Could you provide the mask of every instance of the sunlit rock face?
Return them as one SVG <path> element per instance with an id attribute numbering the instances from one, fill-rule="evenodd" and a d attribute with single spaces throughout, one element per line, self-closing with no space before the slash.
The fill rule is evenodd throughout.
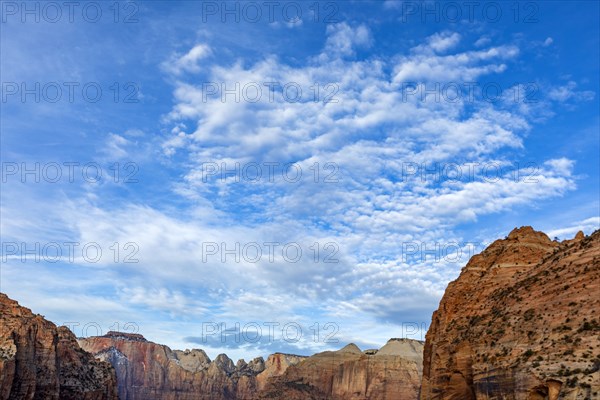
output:
<path id="1" fill-rule="evenodd" d="M 506 239 L 496 241 L 480 254 L 473 257 L 462 271 L 458 279 L 450 283 L 432 319 L 432 323 L 426 337 L 421 400 L 441 400 L 498 399 L 513 400 L 600 399 L 600 317 L 597 313 L 600 308 L 600 230 L 586 238 L 581 232 L 574 239 L 561 242 L 551 240 L 543 233 L 535 231 L 529 226 L 512 231 Z"/>
<path id="2" fill-rule="evenodd" d="M 409 400 L 418 399 L 422 363 L 423 343 L 415 340 L 405 339 L 392 339 L 378 351 L 371 350 L 363 352 L 352 343 L 338 351 L 329 351 L 316 354 L 289 368 L 279 377 L 271 379 L 260 394 L 260 399 L 287 399 L 296 400 L 304 399 L 355 400 L 363 399 L 380 400 L 402 399 Z"/>
<path id="3" fill-rule="evenodd" d="M 128 400 L 179 399 L 306 399 L 312 398 L 341 400 L 360 399 L 387 400 L 396 399 L 417 400 L 421 378 L 423 342 L 405 339 L 391 339 L 382 349 L 363 352 L 353 343 L 340 350 L 324 352 L 308 357 L 279 353 L 271 354 L 266 361 L 259 357 L 247 363 L 243 359 L 235 363 L 222 353 L 212 362 L 203 350 L 173 351 L 166 346 L 147 341 L 142 336 L 111 332 L 105 336 L 80 339 L 81 346 L 101 359 L 110 362 L 116 370 L 120 398 Z"/>
<path id="4" fill-rule="evenodd" d="M 118 380 L 119 398 L 128 400 L 176 399 L 180 400 L 217 399 L 254 399 L 269 378 L 283 374 L 288 367 L 302 361 L 305 357 L 280 354 L 271 355 L 265 363 L 261 356 L 248 362 L 240 359 L 236 364 L 224 354 L 220 354 L 212 362 L 203 350 L 197 349 L 181 351 L 148 341 L 143 336 L 114 332 L 110 332 L 104 336 L 80 339 L 81 346 L 101 359 L 110 362 L 115 368 Z"/>

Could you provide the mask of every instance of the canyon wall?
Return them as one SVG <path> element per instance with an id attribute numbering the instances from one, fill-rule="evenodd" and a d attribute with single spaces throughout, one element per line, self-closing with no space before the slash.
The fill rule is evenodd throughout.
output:
<path id="1" fill-rule="evenodd" d="M 507 238 L 496 241 L 480 254 L 473 257 L 461 272 L 458 279 L 450 283 L 432 319 L 432 323 L 426 337 L 421 400 L 467 400 L 496 399 L 513 400 L 600 399 L 600 253 L 600 230 L 586 238 L 581 232 L 572 240 L 557 242 L 529 227 L 512 230 Z"/>
<path id="2" fill-rule="evenodd" d="M 288 366 L 299 362 L 305 357 L 286 355 L 277 353 L 270 356 L 266 363 L 261 356 L 247 363 L 240 359 L 236 364 L 224 354 L 220 354 L 212 362 L 203 350 L 195 349 L 183 351 L 173 350 L 166 346 L 147 341 L 140 335 L 115 332 L 110 332 L 104 336 L 79 339 L 82 348 L 111 363 L 116 370 L 120 400 L 197 400 L 202 399 L 227 400 L 234 399 L 247 400 L 254 399 L 261 387 L 265 385 L 267 379 L 283 373 Z"/>
<path id="3" fill-rule="evenodd" d="M 212 362 L 203 350 L 172 351 L 169 347 L 148 341 L 140 335 L 112 332 L 104 336 L 79 339 L 81 346 L 100 359 L 110 362 L 116 370 L 120 400 L 192 400 L 205 399 L 226 400 L 277 399 L 301 399 L 356 400 L 361 399 L 384 400 L 417 400 L 421 377 L 423 342 L 404 339 L 392 339 L 381 349 L 362 352 L 354 345 L 349 345 L 340 350 L 324 352 L 308 357 L 278 353 L 270 355 L 266 361 L 259 357 L 247 363 L 240 359 L 236 364 L 224 354 L 219 355 Z"/>
<path id="4" fill-rule="evenodd" d="M 74 335 L 65 327 L 57 327 L 39 315 L 35 315 L 27 309 L 0 292 L 0 400 L 117 400 L 117 387 L 115 374 L 110 364 L 98 360 L 80 348 Z"/>
<path id="5" fill-rule="evenodd" d="M 418 399 L 422 365 L 423 342 L 407 339 L 392 339 L 379 350 L 370 350 L 363 352 L 354 344 L 350 344 L 338 351 L 329 351 L 316 354 L 289 368 L 280 376 L 271 380 L 260 394 L 260 399 L 319 400 L 413 400 Z"/>

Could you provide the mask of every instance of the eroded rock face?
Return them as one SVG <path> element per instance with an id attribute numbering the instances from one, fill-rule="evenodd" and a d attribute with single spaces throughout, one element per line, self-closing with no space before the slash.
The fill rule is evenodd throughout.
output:
<path id="1" fill-rule="evenodd" d="M 98 360 L 80 348 L 73 333 L 65 327 L 58 327 L 38 315 L 34 315 L 29 309 L 19 306 L 17 302 L 0 293 L 0 399 L 89 400 L 116 400 L 117 396 L 115 375 L 111 365 Z"/>
<path id="2" fill-rule="evenodd" d="M 81 346 L 103 360 L 110 362 L 116 370 L 119 389 L 119 395 L 122 400 L 217 399 L 255 399 L 257 394 L 268 378 L 279 376 L 291 365 L 301 361 L 304 357 L 273 354 L 265 363 L 261 356 L 248 362 L 240 359 L 236 364 L 224 354 L 220 354 L 212 362 L 203 350 L 196 349 L 181 351 L 172 351 L 169 347 L 147 341 L 140 335 L 132 336 L 124 333 L 110 332 L 104 336 L 79 339 Z"/>
<path id="3" fill-rule="evenodd" d="M 265 363 L 264 371 L 257 376 L 257 385 L 258 391 L 263 391 L 270 379 L 283 375 L 290 366 L 296 365 L 307 358 L 307 357 L 295 355 L 279 353 L 271 354 Z"/>
<path id="4" fill-rule="evenodd" d="M 418 341 L 406 339 L 392 339 L 378 351 L 361 352 L 357 346 L 351 344 L 338 351 L 330 351 L 316 354 L 289 368 L 278 378 L 270 379 L 263 392 L 260 393 L 260 399 L 321 400 L 357 400 L 361 399 L 380 400 L 413 400 L 418 399 L 422 363 L 423 343 Z"/>
<path id="5" fill-rule="evenodd" d="M 422 366 L 423 342 L 404 339 L 392 339 L 381 350 L 364 353 L 353 343 L 340 350 L 321 353 L 308 357 L 279 353 L 271 354 L 265 362 L 260 356 L 249 362 L 240 359 L 236 364 L 224 354 L 218 355 L 212 362 L 203 350 L 172 351 L 168 347 L 150 342 L 140 337 L 130 338 L 125 334 L 111 332 L 105 336 L 80 339 L 81 346 L 101 359 L 110 362 L 116 370 L 119 387 L 119 395 L 122 400 L 185 399 L 232 399 L 243 400 L 266 399 L 317 399 L 340 400 L 362 399 L 383 400 L 417 400 Z"/>
<path id="6" fill-rule="evenodd" d="M 574 239 L 560 243 L 549 239 L 546 235 L 529 227 L 512 230 L 506 239 L 496 241 L 480 254 L 473 257 L 462 271 L 458 279 L 450 283 L 432 319 L 432 323 L 426 337 L 421 394 L 421 400 L 461 400 L 498 399 L 513 400 L 600 399 L 600 315 L 596 314 L 600 307 L 600 230 L 586 238 L 580 232 Z"/>

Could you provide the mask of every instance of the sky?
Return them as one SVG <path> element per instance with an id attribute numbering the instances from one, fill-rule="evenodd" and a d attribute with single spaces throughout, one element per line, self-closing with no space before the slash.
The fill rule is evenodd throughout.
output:
<path id="1" fill-rule="evenodd" d="M 1 238 L 0 291 L 56 323 L 70 326 L 77 336 L 92 336 L 114 330 L 137 333 L 175 349 L 202 348 L 212 357 L 225 352 L 234 360 L 282 352 L 306 355 L 355 343 L 362 349 L 379 348 L 391 337 L 423 338 L 447 284 L 455 278 L 471 256 L 519 226 L 530 225 L 562 240 L 573 237 L 579 229 L 589 234 L 600 227 L 599 3 L 594 1 L 488 2 L 332 1 L 315 2 L 155 1 L 122 2 L 1 2 L 0 48 L 1 114 Z"/>

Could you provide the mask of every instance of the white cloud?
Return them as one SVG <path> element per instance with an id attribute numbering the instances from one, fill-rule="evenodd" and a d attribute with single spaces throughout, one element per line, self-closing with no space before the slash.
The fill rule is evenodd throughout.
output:
<path id="1" fill-rule="evenodd" d="M 348 56 L 352 56 L 357 48 L 368 48 L 372 43 L 372 39 L 370 31 L 368 27 L 364 25 L 360 25 L 354 28 L 345 23 L 332 24 L 327 26 L 327 31 L 328 37 L 323 52 L 323 56 L 327 57 Z"/>
<path id="2" fill-rule="evenodd" d="M 577 83 L 573 81 L 569 81 L 566 85 L 561 86 L 552 88 L 551 89 L 548 95 L 549 99 L 559 102 L 566 102 L 570 100 L 579 101 L 589 101 L 595 98 L 595 93 L 592 91 L 580 91 L 576 90 L 577 86 Z"/>
<path id="3" fill-rule="evenodd" d="M 428 42 L 428 47 L 437 53 L 442 53 L 456 46 L 460 42 L 461 37 L 458 33 L 454 32 L 446 32 L 442 33 L 437 33 L 429 37 Z"/>
<path id="4" fill-rule="evenodd" d="M 145 134 L 142 130 L 138 129 L 127 129 L 129 130 L 125 131 L 124 135 L 132 137 L 141 137 L 145 136 Z"/>
<path id="5" fill-rule="evenodd" d="M 385 0 L 383 4 L 383 7 L 386 9 L 399 9 L 402 5 L 402 0 Z"/>
<path id="6" fill-rule="evenodd" d="M 99 149 L 99 160 L 104 162 L 113 163 L 119 161 L 139 162 L 150 156 L 151 151 L 151 144 L 144 140 L 145 133 L 137 129 L 128 129 L 123 134 L 109 133 L 107 136 L 104 147 Z"/>
<path id="7" fill-rule="evenodd" d="M 491 43 L 491 38 L 490 40 L 489 36 L 484 36 L 480 37 L 474 44 L 476 47 L 482 47 L 487 45 Z"/>
<path id="8" fill-rule="evenodd" d="M 551 168 L 557 175 L 564 176 L 571 176 L 574 166 L 574 161 L 563 157 L 558 159 L 552 159 L 545 162 L 545 164 Z"/>
<path id="9" fill-rule="evenodd" d="M 210 47 L 204 44 L 198 44 L 183 55 L 175 55 L 168 61 L 163 63 L 162 66 L 165 70 L 173 74 L 178 75 L 184 72 L 197 73 L 201 71 L 200 61 L 208 57 L 213 53 Z"/>
<path id="10" fill-rule="evenodd" d="M 120 135 L 112 133 L 109 133 L 104 152 L 108 158 L 115 160 L 119 160 L 127 158 L 129 154 L 126 148 L 130 145 L 130 141 L 124 137 Z"/>
<path id="11" fill-rule="evenodd" d="M 505 71 L 507 67 L 502 61 L 513 59 L 520 53 L 516 46 L 502 46 L 490 48 L 485 50 L 471 51 L 444 56 L 432 54 L 430 45 L 425 46 L 421 45 L 414 48 L 415 54 L 401 57 L 395 69 L 394 81 L 397 83 L 413 81 L 454 82 L 474 82 L 481 76 L 493 73 L 500 73 Z M 442 48 L 445 46 L 446 41 L 432 40 L 436 45 Z"/>
<path id="12" fill-rule="evenodd" d="M 293 19 L 290 21 L 285 23 L 288 28 L 295 28 L 299 27 L 303 25 L 303 20 L 300 18 L 296 18 L 298 19 Z"/>
<path id="13" fill-rule="evenodd" d="M 553 238 L 557 237 L 562 240 L 569 239 L 573 238 L 577 232 L 582 231 L 586 234 L 590 234 L 599 229 L 600 229 L 600 217 L 596 216 L 597 217 L 591 217 L 581 221 L 577 222 L 571 226 L 567 227 L 562 227 L 557 229 L 551 230 L 547 233 L 549 237 Z"/>
<path id="14" fill-rule="evenodd" d="M 251 200 L 253 208 L 271 218 L 299 217 L 316 214 L 339 232 L 369 235 L 379 232 L 392 236 L 401 232 L 424 232 L 437 224 L 450 227 L 460 221 L 471 221 L 482 215 L 499 212 L 535 199 L 528 192 L 540 197 L 561 195 L 574 185 L 567 167 L 569 160 L 549 162 L 540 173 L 538 184 L 534 187 L 518 182 L 483 182 L 479 179 L 452 187 L 437 187 L 438 181 L 420 184 L 395 182 L 385 175 L 400 176 L 406 162 L 421 163 L 445 162 L 457 159 L 484 163 L 500 149 L 523 148 L 521 135 L 530 129 L 526 114 L 480 101 L 470 113 L 465 113 L 465 102 L 421 101 L 417 98 L 403 98 L 398 81 L 409 79 L 436 79 L 469 81 L 486 74 L 503 72 L 507 67 L 499 61 L 517 58 L 519 51 L 515 46 L 501 46 L 479 51 L 468 51 L 442 56 L 433 53 L 450 50 L 459 43 L 460 36 L 449 32 L 429 36 L 424 45 L 416 46 L 409 55 L 397 56 L 394 71 L 391 75 L 385 72 L 390 66 L 379 60 L 359 61 L 319 58 L 303 67 L 294 68 L 271 58 L 243 68 L 241 61 L 230 67 L 213 66 L 210 79 L 217 82 L 239 82 L 241 86 L 250 82 L 297 82 L 305 89 L 317 82 L 335 83 L 337 103 L 306 101 L 291 103 L 279 98 L 269 102 L 266 95 L 254 104 L 243 100 L 222 102 L 220 95 L 210 100 L 203 96 L 202 88 L 183 82 L 178 83 L 175 92 L 177 103 L 170 115 L 171 121 L 197 120 L 196 132 L 186 136 L 190 143 L 184 144 L 178 132 L 171 140 L 188 149 L 193 165 L 186 177 L 188 187 L 181 192 L 201 197 L 214 193 L 229 200 L 217 206 L 233 213 L 236 206 L 230 203 L 248 189 L 257 194 Z M 316 162 L 334 162 L 342 173 L 342 183 L 338 185 L 305 185 L 296 187 L 278 179 L 272 184 L 232 185 L 230 180 L 202 181 L 202 163 L 207 161 L 226 162 L 230 167 L 237 162 L 295 162 L 307 169 Z M 329 28 L 326 49 L 336 43 L 342 54 L 350 54 L 354 43 L 368 43 L 370 36 L 344 23 Z M 377 233 L 372 240 L 381 240 Z"/>
<path id="15" fill-rule="evenodd" d="M 184 130 L 186 129 L 186 125 L 180 123 L 171 129 L 172 136 L 162 143 L 162 149 L 165 155 L 170 156 L 174 155 L 177 149 L 181 148 L 189 144 L 189 137 Z"/>
<path id="16" fill-rule="evenodd" d="M 141 286 L 132 287 L 126 286 L 121 289 L 120 297 L 122 302 L 126 304 L 136 305 L 140 305 L 148 308 L 152 311 L 165 311 L 174 316 L 197 317 L 202 315 L 207 312 L 206 306 L 201 299 L 194 298 L 179 291 L 174 291 L 164 287 L 154 288 L 149 288 Z"/>

